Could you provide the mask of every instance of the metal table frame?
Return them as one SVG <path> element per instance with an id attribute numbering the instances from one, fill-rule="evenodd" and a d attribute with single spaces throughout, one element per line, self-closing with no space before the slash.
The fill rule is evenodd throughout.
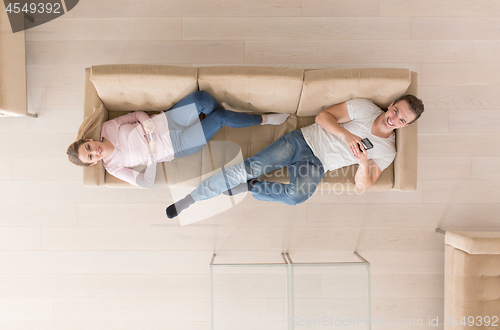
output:
<path id="1" fill-rule="evenodd" d="M 252 263 L 230 264 L 214 264 L 216 254 L 213 254 L 209 267 L 210 303 L 210 314 L 211 330 L 215 329 L 214 308 L 213 281 L 213 268 L 236 267 L 286 267 L 286 302 L 287 330 L 292 330 L 293 326 L 291 322 L 294 316 L 294 267 L 309 266 L 366 266 L 367 312 L 367 329 L 371 330 L 371 280 L 370 263 L 358 253 L 354 251 L 354 255 L 361 261 L 357 262 L 325 262 L 303 263 L 294 263 L 288 253 L 280 253 L 284 261 L 283 263 Z"/>

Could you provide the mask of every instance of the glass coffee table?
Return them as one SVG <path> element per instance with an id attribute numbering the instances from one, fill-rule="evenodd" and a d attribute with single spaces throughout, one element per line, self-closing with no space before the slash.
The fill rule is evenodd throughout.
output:
<path id="1" fill-rule="evenodd" d="M 212 330 L 241 329 L 247 330 L 254 329 L 264 330 L 271 329 L 323 329 L 327 327 L 340 327 L 349 330 L 371 330 L 371 294 L 370 263 L 355 251 L 351 257 L 356 261 L 332 262 L 293 262 L 289 253 L 281 253 L 282 262 L 260 263 L 215 263 L 216 254 L 213 255 L 210 264 L 210 318 Z"/>

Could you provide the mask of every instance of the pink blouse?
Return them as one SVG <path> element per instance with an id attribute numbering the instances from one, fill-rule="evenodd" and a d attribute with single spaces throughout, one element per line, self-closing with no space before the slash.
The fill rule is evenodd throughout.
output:
<path id="1" fill-rule="evenodd" d="M 105 168 L 109 173 L 118 178 L 131 184 L 146 187 L 153 187 L 156 175 L 156 162 L 171 161 L 174 157 L 174 150 L 169 132 L 167 118 L 163 112 L 150 118 L 148 114 L 142 111 L 135 111 L 103 123 L 101 131 L 101 138 L 105 138 L 113 144 L 114 149 L 110 156 L 103 158 L 103 163 Z M 153 121 L 155 128 L 152 134 L 153 138 L 156 142 L 156 154 L 152 154 L 145 136 L 145 132 L 143 128 L 142 123 L 150 119 Z M 132 168 L 139 165 L 147 165 L 145 172 L 138 172 Z"/>

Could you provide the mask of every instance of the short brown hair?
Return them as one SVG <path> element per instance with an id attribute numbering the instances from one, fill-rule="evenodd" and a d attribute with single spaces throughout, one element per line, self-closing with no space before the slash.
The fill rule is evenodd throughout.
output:
<path id="1" fill-rule="evenodd" d="M 424 105 L 422 101 L 422 100 L 415 96 L 410 94 L 401 97 L 397 99 L 394 103 L 395 104 L 402 100 L 405 100 L 408 104 L 413 113 L 416 115 L 416 118 L 408 124 L 410 124 L 418 119 L 424 111 Z"/>

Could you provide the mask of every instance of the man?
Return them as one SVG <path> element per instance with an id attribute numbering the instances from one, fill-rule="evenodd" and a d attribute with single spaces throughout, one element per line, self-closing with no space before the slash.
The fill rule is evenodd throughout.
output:
<path id="1" fill-rule="evenodd" d="M 295 205 L 303 202 L 312 196 L 325 172 L 357 163 L 359 164 L 355 177 L 356 188 L 367 188 L 377 181 L 382 171 L 392 163 L 396 154 L 394 130 L 407 126 L 419 118 L 424 110 L 423 101 L 412 95 L 405 95 L 391 103 L 385 112 L 368 99 L 353 99 L 326 109 L 316 116 L 315 124 L 290 132 L 277 140 L 265 149 L 241 163 L 230 167 L 204 181 L 189 195 L 167 208 L 167 217 L 172 218 L 197 201 L 213 198 L 223 192 L 230 195 L 244 191 L 250 191 L 255 199 Z M 290 184 L 256 180 L 260 176 L 288 165 Z M 362 143 L 362 138 L 368 138 L 374 147 L 368 151 Z"/>

